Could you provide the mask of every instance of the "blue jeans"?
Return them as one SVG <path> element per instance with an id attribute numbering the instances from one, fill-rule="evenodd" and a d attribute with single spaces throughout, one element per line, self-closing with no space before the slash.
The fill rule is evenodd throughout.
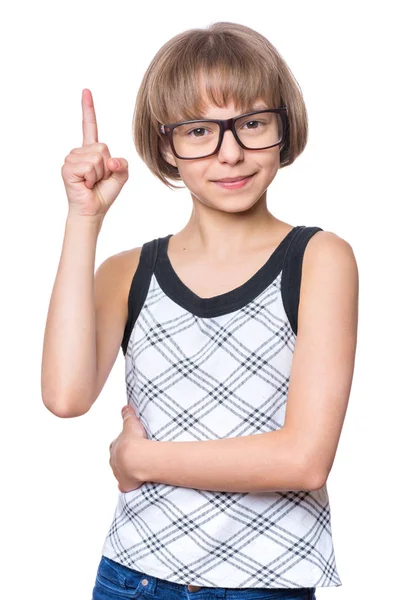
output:
<path id="1" fill-rule="evenodd" d="M 154 600 L 282 600 L 316 600 L 315 587 L 307 588 L 212 588 L 190 585 L 191 590 L 186 584 L 179 584 L 160 579 L 126 567 L 102 555 L 97 572 L 95 585 L 93 591 L 92 600 L 121 600 L 125 599 Z"/>

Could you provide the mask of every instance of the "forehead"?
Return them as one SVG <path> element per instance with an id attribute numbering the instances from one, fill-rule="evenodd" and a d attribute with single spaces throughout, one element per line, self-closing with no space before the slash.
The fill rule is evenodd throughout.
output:
<path id="1" fill-rule="evenodd" d="M 182 83 L 175 93 L 171 94 L 171 99 L 167 102 L 165 111 L 166 123 L 172 123 L 205 118 L 216 119 L 224 119 L 261 109 L 277 107 L 278 94 L 275 86 L 270 86 L 263 84 L 263 78 L 256 78 L 249 82 L 238 77 L 232 77 L 230 73 L 220 73 L 214 70 L 209 73 L 200 71 L 195 77 Z"/>
<path id="2" fill-rule="evenodd" d="M 225 106 L 218 106 L 215 104 L 207 102 L 198 118 L 217 119 L 226 119 L 256 110 L 259 110 L 269 108 L 263 100 L 257 99 L 259 100 L 254 100 L 250 103 L 242 107 L 238 107 L 237 101 L 229 101 Z"/>

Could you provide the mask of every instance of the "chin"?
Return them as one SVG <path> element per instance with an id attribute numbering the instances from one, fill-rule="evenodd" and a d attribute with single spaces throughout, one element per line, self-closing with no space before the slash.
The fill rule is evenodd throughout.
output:
<path id="1" fill-rule="evenodd" d="M 252 196 L 237 194 L 228 194 L 227 197 L 211 199 L 206 199 L 193 194 L 194 198 L 203 205 L 215 210 L 228 213 L 234 213 L 245 212 L 252 209 L 262 197 L 263 193 L 253 199 Z"/>

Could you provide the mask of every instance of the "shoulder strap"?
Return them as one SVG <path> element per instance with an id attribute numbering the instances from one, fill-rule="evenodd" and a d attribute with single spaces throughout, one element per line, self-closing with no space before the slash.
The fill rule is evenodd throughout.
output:
<path id="1" fill-rule="evenodd" d="M 129 339 L 136 321 L 147 296 L 151 278 L 154 271 L 157 258 L 158 248 L 158 238 L 143 244 L 138 265 L 132 280 L 128 297 L 128 316 L 121 345 L 122 350 L 124 355 L 126 355 Z"/>
<path id="2" fill-rule="evenodd" d="M 281 290 L 285 311 L 295 335 L 297 335 L 298 327 L 298 311 L 302 270 L 302 265 L 304 253 L 307 243 L 313 235 L 319 231 L 323 231 L 322 228 L 314 226 L 300 226 L 287 249 L 284 257 Z"/>

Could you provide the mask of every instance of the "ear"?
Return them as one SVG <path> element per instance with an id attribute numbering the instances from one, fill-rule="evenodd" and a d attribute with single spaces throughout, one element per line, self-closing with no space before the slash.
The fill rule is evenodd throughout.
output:
<path id="1" fill-rule="evenodd" d="M 163 140 L 159 139 L 159 148 L 160 152 L 166 161 L 173 166 L 177 168 L 177 165 L 175 157 L 172 152 L 169 142 L 167 139 Z"/>

